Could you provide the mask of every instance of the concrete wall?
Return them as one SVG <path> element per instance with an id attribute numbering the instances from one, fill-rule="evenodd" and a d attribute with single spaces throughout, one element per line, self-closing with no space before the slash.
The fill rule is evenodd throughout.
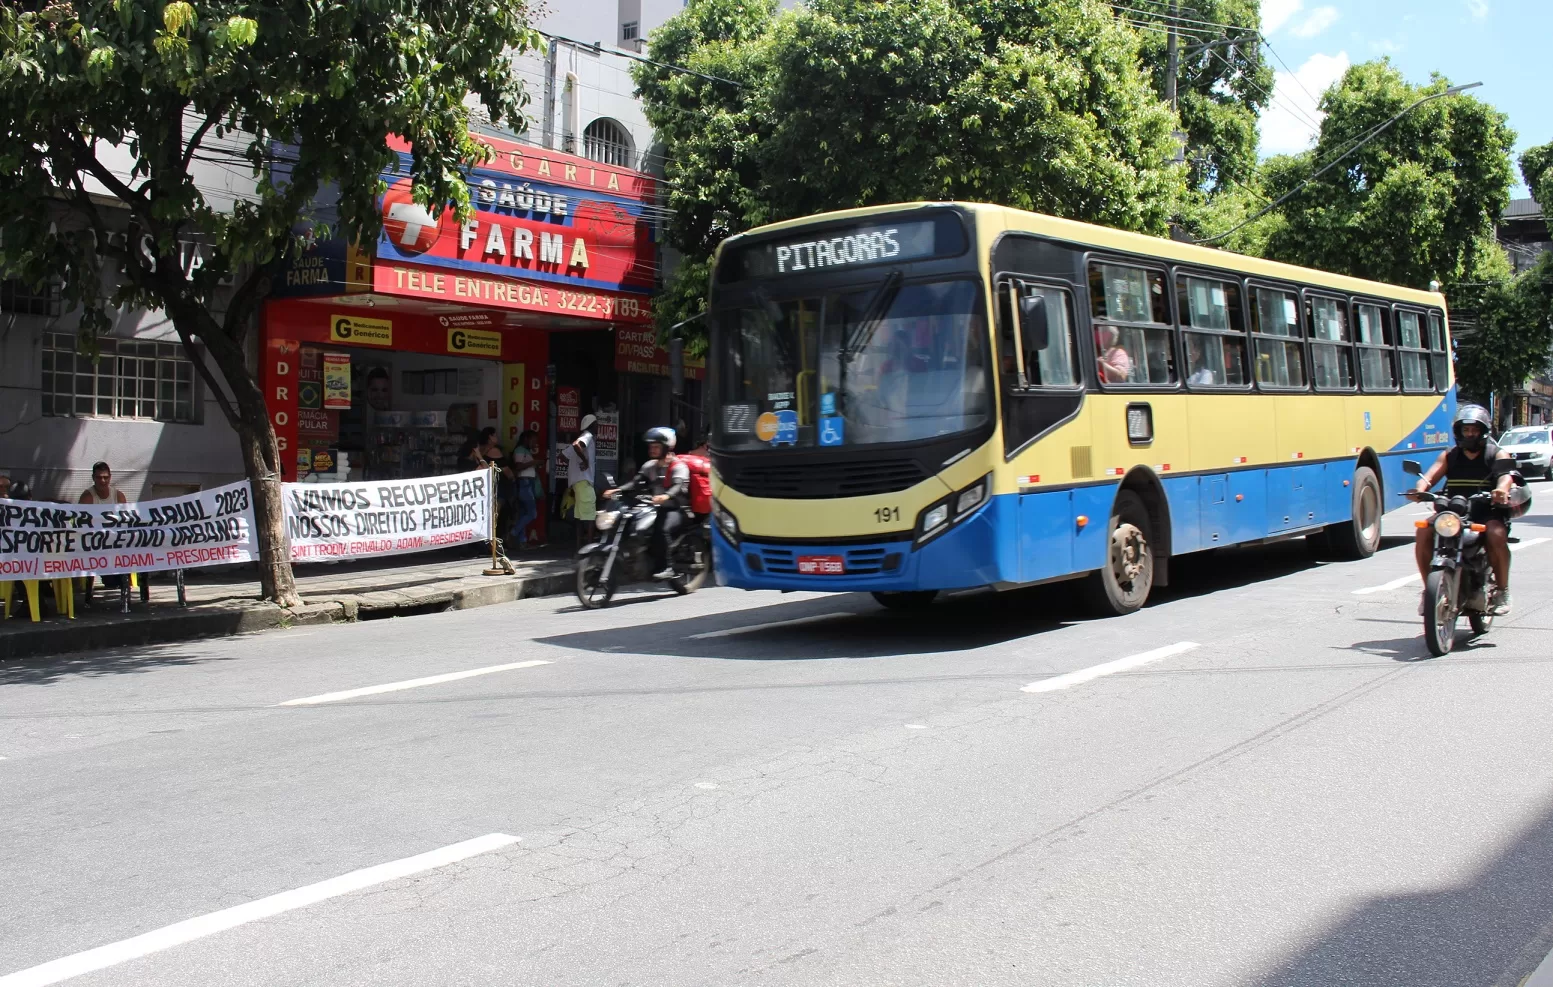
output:
<path id="1" fill-rule="evenodd" d="M 176 487 L 210 487 L 242 479 L 243 470 L 236 437 L 206 387 L 197 380 L 195 392 L 203 413 L 202 424 L 172 424 L 152 421 L 42 415 L 41 368 L 42 337 L 45 331 L 75 332 L 78 315 L 70 312 L 55 318 L 0 313 L 0 471 L 31 487 L 33 499 L 72 501 L 89 485 L 91 464 L 102 459 L 114 468 L 115 483 L 131 499 L 152 497 L 154 490 L 170 496 Z M 119 316 L 110 336 L 177 342 L 176 332 L 162 314 L 133 309 Z"/>

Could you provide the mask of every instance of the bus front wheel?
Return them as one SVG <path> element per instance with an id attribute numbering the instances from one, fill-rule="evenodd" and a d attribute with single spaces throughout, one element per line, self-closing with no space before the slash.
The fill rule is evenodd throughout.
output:
<path id="1" fill-rule="evenodd" d="M 876 592 L 872 594 L 876 601 L 886 608 L 898 611 L 908 611 L 924 608 L 931 604 L 937 595 L 937 591 L 903 591 L 901 592 Z"/>
<path id="2" fill-rule="evenodd" d="M 1351 486 L 1351 515 L 1349 520 L 1327 526 L 1324 531 L 1326 546 L 1340 559 L 1359 560 L 1371 557 L 1379 547 L 1381 539 L 1381 524 L 1384 511 L 1380 484 L 1373 470 L 1366 466 L 1358 466 L 1354 473 Z"/>
<path id="3" fill-rule="evenodd" d="M 1152 587 L 1155 562 L 1148 512 L 1141 498 L 1132 491 L 1124 490 L 1117 495 L 1109 521 L 1107 563 L 1084 580 L 1083 591 L 1090 609 L 1099 616 L 1118 616 L 1132 613 L 1144 605 Z"/>

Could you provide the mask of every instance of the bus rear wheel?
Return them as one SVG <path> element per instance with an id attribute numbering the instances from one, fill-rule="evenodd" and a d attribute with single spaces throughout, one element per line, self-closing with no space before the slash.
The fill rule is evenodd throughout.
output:
<path id="1" fill-rule="evenodd" d="M 887 609 L 898 611 L 910 611 L 924 608 L 930 605 L 938 594 L 937 591 L 904 591 L 902 592 L 876 592 L 872 594 L 876 601 Z"/>
<path id="2" fill-rule="evenodd" d="M 1351 487 L 1351 506 L 1350 519 L 1328 526 L 1323 530 L 1325 545 L 1334 556 L 1347 560 L 1359 560 L 1372 557 L 1380 546 L 1383 509 L 1381 487 L 1374 471 L 1365 465 L 1355 469 Z"/>
<path id="3" fill-rule="evenodd" d="M 1109 521 L 1107 563 L 1084 580 L 1082 592 L 1090 610 L 1099 616 L 1120 616 L 1134 612 L 1144 605 L 1152 588 L 1155 561 L 1148 512 L 1141 498 L 1134 492 L 1124 490 L 1118 494 Z"/>

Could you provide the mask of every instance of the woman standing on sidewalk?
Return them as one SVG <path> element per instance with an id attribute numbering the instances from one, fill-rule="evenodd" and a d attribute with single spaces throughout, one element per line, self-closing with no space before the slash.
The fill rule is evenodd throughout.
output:
<path id="1" fill-rule="evenodd" d="M 538 437 L 533 428 L 529 428 L 519 435 L 512 452 L 510 464 L 516 476 L 517 511 L 514 521 L 508 532 L 508 542 L 521 552 L 527 545 L 527 529 L 537 516 L 537 473 L 534 449 Z"/>

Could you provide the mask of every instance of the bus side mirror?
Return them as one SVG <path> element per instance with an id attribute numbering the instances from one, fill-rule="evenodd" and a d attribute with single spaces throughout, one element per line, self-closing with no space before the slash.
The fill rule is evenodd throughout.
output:
<path id="1" fill-rule="evenodd" d="M 674 396 L 683 396 L 685 389 L 684 343 L 683 338 L 675 337 L 668 341 L 669 366 L 671 386 L 671 391 Z"/>
<path id="2" fill-rule="evenodd" d="M 1404 473 L 1417 476 L 1421 476 L 1423 472 L 1421 466 L 1417 461 L 1405 460 L 1402 464 L 1402 469 Z"/>
<path id="3" fill-rule="evenodd" d="M 1046 349 L 1049 344 L 1049 334 L 1048 317 L 1044 297 L 1040 295 L 1028 295 L 1019 300 L 1019 312 L 1021 333 L 1024 345 L 1029 350 L 1038 351 Z"/>

